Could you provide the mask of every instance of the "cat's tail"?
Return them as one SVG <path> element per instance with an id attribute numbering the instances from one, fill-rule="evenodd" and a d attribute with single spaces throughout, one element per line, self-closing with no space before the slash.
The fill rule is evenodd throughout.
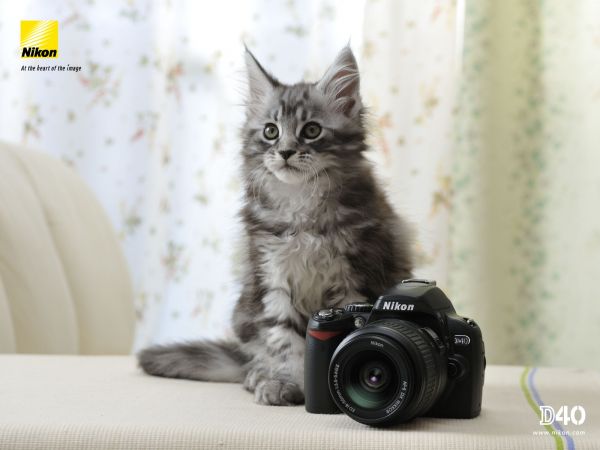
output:
<path id="1" fill-rule="evenodd" d="M 196 341 L 192 342 L 169 345 L 158 345 L 147 348 L 138 353 L 138 361 L 141 368 L 148 374 L 163 377 L 180 378 L 204 381 L 233 382 L 242 382 L 245 376 L 244 366 L 250 359 L 240 351 L 239 343 L 232 341 Z"/>

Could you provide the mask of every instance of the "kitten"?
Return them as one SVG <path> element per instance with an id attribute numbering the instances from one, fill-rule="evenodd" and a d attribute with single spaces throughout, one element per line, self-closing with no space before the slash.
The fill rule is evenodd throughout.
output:
<path id="1" fill-rule="evenodd" d="M 241 215 L 245 227 L 246 257 L 243 290 L 233 313 L 233 328 L 238 341 L 204 341 L 147 348 L 139 354 L 139 362 L 144 371 L 152 375 L 210 381 L 242 382 L 258 403 L 274 405 L 298 404 L 303 402 L 305 330 L 309 314 L 323 307 L 338 307 L 355 301 L 372 301 L 386 289 L 411 275 L 412 263 L 406 226 L 395 214 L 375 180 L 370 165 L 362 154 L 367 148 L 365 141 L 364 110 L 359 93 L 359 72 L 351 48 L 345 47 L 319 82 L 284 85 L 267 72 L 246 48 L 246 62 L 250 87 L 242 151 L 245 200 Z"/>

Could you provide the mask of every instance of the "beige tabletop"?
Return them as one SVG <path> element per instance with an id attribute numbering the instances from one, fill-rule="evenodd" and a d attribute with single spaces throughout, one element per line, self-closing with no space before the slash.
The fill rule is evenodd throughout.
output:
<path id="1" fill-rule="evenodd" d="M 306 413 L 303 407 L 273 407 L 254 404 L 251 395 L 235 384 L 209 383 L 157 378 L 144 375 L 136 367 L 134 357 L 4 355 L 0 355 L 0 449 L 194 449 L 198 448 L 289 449 L 442 449 L 600 449 L 600 373 L 593 371 L 551 368 L 530 369 L 512 366 L 488 366 L 481 417 L 468 420 L 423 418 L 389 429 L 375 429 L 355 422 L 343 415 L 314 415 Z M 538 402 L 555 407 L 580 405 L 586 410 L 586 421 L 579 425 L 540 425 Z M 561 437 L 559 426 L 570 435 Z"/>

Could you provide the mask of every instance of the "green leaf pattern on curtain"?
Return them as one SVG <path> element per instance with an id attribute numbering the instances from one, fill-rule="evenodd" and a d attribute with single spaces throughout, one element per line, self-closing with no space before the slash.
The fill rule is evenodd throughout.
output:
<path id="1" fill-rule="evenodd" d="M 600 277 L 600 43 L 600 3 L 592 1 L 567 2 L 555 1 L 467 1 L 466 5 L 462 73 L 455 120 L 455 144 L 453 150 L 449 252 L 449 290 L 454 297 L 464 299 L 466 309 L 476 316 L 484 330 L 490 360 L 500 363 L 600 366 L 600 351 L 595 343 L 599 336 L 600 297 L 594 284 Z"/>

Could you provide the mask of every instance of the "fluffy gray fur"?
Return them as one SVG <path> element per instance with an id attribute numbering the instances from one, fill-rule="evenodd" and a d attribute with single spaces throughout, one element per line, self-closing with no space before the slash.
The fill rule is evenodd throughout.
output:
<path id="1" fill-rule="evenodd" d="M 411 274 L 412 264 L 407 228 L 393 211 L 373 176 L 372 170 L 363 153 L 367 150 L 365 139 L 364 111 L 359 92 L 359 72 L 351 48 L 345 47 L 319 82 L 284 85 L 267 73 L 250 52 L 246 50 L 246 62 L 250 87 L 242 150 L 245 203 L 240 215 L 245 226 L 245 274 L 243 289 L 233 314 L 233 325 L 237 342 L 205 341 L 147 348 L 139 354 L 139 364 L 148 374 L 197 380 L 242 382 L 260 404 L 285 405 L 303 403 L 305 331 L 309 314 L 323 307 L 338 307 L 355 301 L 372 301 L 383 291 Z M 316 137 L 308 137 L 304 127 L 309 123 L 317 124 L 321 131 Z M 267 138 L 264 129 L 269 123 L 277 126 L 277 138 Z"/>

